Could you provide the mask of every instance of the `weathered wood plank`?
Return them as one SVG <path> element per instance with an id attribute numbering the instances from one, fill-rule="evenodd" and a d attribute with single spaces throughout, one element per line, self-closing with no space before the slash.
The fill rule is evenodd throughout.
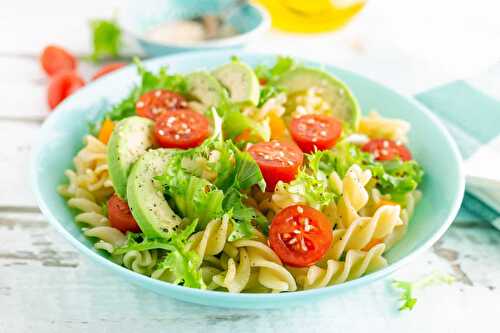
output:
<path id="1" fill-rule="evenodd" d="M 132 286 L 81 256 L 49 226 L 40 214 L 1 214 L 0 217 L 0 305 L 0 331 L 115 331 L 124 328 L 149 332 L 166 330 L 177 332 L 202 332 L 209 328 L 218 331 L 249 331 L 270 332 L 274 331 L 351 332 L 364 332 L 368 322 L 371 331 L 414 332 L 468 332 L 480 328 L 488 329 L 497 313 L 497 301 L 500 296 L 500 270 L 490 264 L 500 262 L 500 234 L 483 225 L 467 224 L 454 226 L 433 249 L 396 274 L 396 277 L 414 280 L 437 269 L 456 275 L 459 281 L 451 286 L 436 286 L 417 293 L 418 303 L 412 313 L 398 313 L 395 293 L 389 287 L 389 279 L 339 295 L 329 300 L 296 308 L 262 311 L 221 309 L 187 304 Z"/>
<path id="2" fill-rule="evenodd" d="M 29 167 L 30 167 L 30 155 L 39 124 L 28 122 L 0 121 L 0 207 L 5 206 L 37 206 L 31 190 Z"/>

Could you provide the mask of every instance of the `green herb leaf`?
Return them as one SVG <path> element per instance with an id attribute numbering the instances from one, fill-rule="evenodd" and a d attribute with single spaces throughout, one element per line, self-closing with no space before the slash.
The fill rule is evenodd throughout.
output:
<path id="1" fill-rule="evenodd" d="M 414 282 L 394 280 L 392 285 L 395 289 L 399 289 L 401 292 L 399 300 L 403 302 L 398 311 L 411 310 L 416 305 L 417 299 L 412 295 L 417 291 L 433 285 L 444 284 L 451 284 L 455 282 L 455 278 L 451 275 L 445 274 L 438 272 L 433 272 L 433 273 L 418 280 Z"/>
<path id="2" fill-rule="evenodd" d="M 91 55 L 91 60 L 96 62 L 105 57 L 109 57 L 114 58 L 118 57 L 122 46 L 122 31 L 115 20 L 96 19 L 91 21 L 90 25 L 92 33 L 92 40 L 93 52 Z"/>

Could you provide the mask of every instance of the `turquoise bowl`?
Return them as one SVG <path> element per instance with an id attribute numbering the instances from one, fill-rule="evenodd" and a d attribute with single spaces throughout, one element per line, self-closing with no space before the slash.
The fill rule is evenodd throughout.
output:
<path id="1" fill-rule="evenodd" d="M 235 27 L 239 34 L 228 38 L 210 40 L 193 43 L 161 43 L 153 41 L 145 37 L 145 32 L 161 23 L 178 20 L 188 19 L 206 14 L 215 14 L 234 0 L 149 0 L 139 1 L 129 0 L 124 7 L 120 9 L 119 21 L 125 32 L 135 40 L 149 56 L 156 56 L 189 51 L 197 51 L 221 49 L 240 49 L 246 44 L 257 39 L 270 28 L 270 17 L 261 7 L 250 4 L 243 6 L 234 12 L 228 19 L 231 25 Z"/>
<path id="2" fill-rule="evenodd" d="M 349 282 L 321 289 L 277 294 L 232 294 L 223 292 L 196 290 L 151 279 L 114 264 L 105 255 L 94 249 L 91 241 L 85 237 L 74 221 L 74 214 L 56 191 L 56 187 L 65 180 L 64 171 L 72 166 L 72 159 L 82 146 L 82 138 L 87 132 L 87 122 L 93 119 L 102 107 L 118 101 L 126 95 L 138 79 L 135 68 L 129 66 L 92 83 L 67 99 L 56 108 L 42 126 L 34 153 L 31 172 L 34 190 L 41 210 L 56 229 L 83 254 L 110 271 L 135 284 L 169 297 L 200 304 L 236 308 L 269 308 L 314 301 L 367 285 L 386 276 L 412 261 L 440 238 L 452 222 L 458 211 L 464 193 L 464 176 L 460 156 L 455 144 L 443 126 L 434 115 L 413 99 L 402 95 L 382 85 L 357 74 L 331 66 L 322 66 L 316 62 L 302 61 L 308 65 L 323 68 L 345 81 L 352 89 L 364 111 L 375 109 L 385 116 L 404 119 L 411 122 L 410 147 L 415 157 L 423 166 L 426 172 L 421 188 L 424 196 L 416 209 L 405 238 L 386 254 L 389 265 L 384 269 Z M 211 51 L 167 56 L 145 62 L 146 67 L 153 71 L 166 64 L 173 72 L 188 72 L 205 68 L 209 69 L 227 62 L 232 54 L 252 65 L 275 62 L 275 55 Z"/>

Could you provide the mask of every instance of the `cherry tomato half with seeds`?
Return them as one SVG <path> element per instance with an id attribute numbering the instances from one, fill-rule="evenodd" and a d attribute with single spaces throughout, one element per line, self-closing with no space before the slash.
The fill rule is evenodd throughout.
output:
<path id="1" fill-rule="evenodd" d="M 85 85 L 84 81 L 79 75 L 72 71 L 67 71 L 65 72 L 60 72 L 53 77 L 50 82 L 48 88 L 47 97 L 49 106 L 52 111 L 60 102 L 72 94 L 77 90 Z"/>
<path id="2" fill-rule="evenodd" d="M 408 148 L 404 145 L 396 142 L 392 140 L 382 139 L 372 139 L 361 147 L 362 151 L 372 153 L 376 160 L 383 161 L 393 160 L 399 157 L 404 161 L 408 161 L 412 159 L 412 155 Z"/>
<path id="3" fill-rule="evenodd" d="M 40 57 L 40 62 L 42 67 L 48 76 L 52 76 L 60 72 L 65 71 L 69 71 L 77 69 L 77 61 L 75 57 L 70 53 L 64 49 L 60 47 L 52 45 L 48 45 L 43 51 Z"/>
<path id="4" fill-rule="evenodd" d="M 179 148 L 184 149 L 196 147 L 202 143 L 209 135 L 209 122 L 207 118 L 201 114 L 190 109 L 178 109 L 165 111 L 156 119 L 154 133 L 159 145 L 165 148 Z"/>
<path id="5" fill-rule="evenodd" d="M 141 230 L 134 218 L 127 203 L 115 194 L 113 194 L 109 200 L 107 204 L 108 210 L 108 216 L 111 226 L 125 233 L 128 231 L 136 233 L 141 231 Z"/>
<path id="6" fill-rule="evenodd" d="M 270 246 L 285 264 L 296 267 L 306 267 L 312 265 L 321 259 L 329 249 L 332 243 L 332 224 L 324 214 L 317 210 L 311 207 L 303 205 L 294 205 L 285 208 L 278 213 L 272 221 L 269 231 L 269 238 Z"/>
<path id="7" fill-rule="evenodd" d="M 342 123 L 332 116 L 316 114 L 308 114 L 292 119 L 290 127 L 292 138 L 302 150 L 303 152 L 308 153 L 314 152 L 316 150 L 325 150 L 334 146 L 341 134 L 342 130 Z"/>
<path id="8" fill-rule="evenodd" d="M 302 166 L 304 155 L 302 151 L 294 144 L 281 141 L 274 140 L 269 142 L 262 142 L 254 144 L 248 149 L 248 151 L 257 163 L 266 182 L 266 191 L 273 191 L 279 180 L 287 183 L 295 179 L 298 169 Z"/>
<path id="9" fill-rule="evenodd" d="M 115 62 L 117 63 L 112 63 L 102 66 L 99 70 L 95 72 L 91 79 L 93 81 L 121 68 L 125 67 L 128 63 L 120 62 Z"/>
<path id="10" fill-rule="evenodd" d="M 184 97 L 174 92 L 168 90 L 160 89 L 156 89 L 142 95 L 139 99 L 136 104 L 136 113 L 140 116 L 152 119 L 154 120 L 165 111 L 187 108 L 187 103 Z"/>

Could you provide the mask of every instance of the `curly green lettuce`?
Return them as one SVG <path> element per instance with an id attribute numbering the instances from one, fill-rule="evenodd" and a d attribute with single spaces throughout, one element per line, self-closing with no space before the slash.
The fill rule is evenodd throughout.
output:
<path id="1" fill-rule="evenodd" d="M 163 269 L 169 270 L 175 277 L 173 283 L 192 288 L 206 288 L 198 267 L 201 260 L 195 251 L 187 251 L 186 246 L 188 239 L 195 231 L 198 221 L 196 219 L 184 229 L 176 233 L 172 233 L 169 238 L 154 239 L 146 238 L 143 234 L 127 233 L 128 238 L 126 244 L 114 250 L 113 254 L 117 255 L 124 254 L 132 250 L 143 251 L 157 249 L 164 250 L 166 254 L 161 259 L 156 266 L 154 270 Z"/>
<path id="2" fill-rule="evenodd" d="M 164 173 L 156 178 L 163 188 L 165 196 L 180 215 L 190 220 L 199 219 L 199 228 L 203 229 L 209 221 L 228 214 L 234 224 L 233 233 L 229 239 L 252 238 L 254 231 L 253 223 L 259 216 L 255 209 L 244 204 L 246 196 L 242 191 L 247 190 L 255 184 L 263 190 L 265 189 L 265 182 L 258 166 L 248 153 L 240 151 L 230 140 L 223 141 L 220 131 L 221 124 L 217 112 L 213 111 L 216 124 L 213 137 L 206 140 L 203 144 L 196 148 L 175 152 L 169 161 Z"/>
<path id="3" fill-rule="evenodd" d="M 389 161 L 376 161 L 372 154 L 364 152 L 357 146 L 346 141 L 338 143 L 333 150 L 315 154 L 315 162 L 319 170 L 326 174 L 336 171 L 342 179 L 353 164 L 357 164 L 364 170 L 370 170 L 373 178 L 376 182 L 376 187 L 384 194 L 390 195 L 392 200 L 403 204 L 405 199 L 405 194 L 415 190 L 422 180 L 423 174 L 423 170 L 419 163 L 413 160 L 407 161 L 403 161 L 398 159 Z"/>
<path id="4" fill-rule="evenodd" d="M 416 291 L 423 289 L 432 285 L 443 284 L 451 284 L 455 282 L 455 278 L 451 275 L 435 272 L 418 280 L 413 282 L 407 281 L 394 280 L 392 284 L 393 288 L 400 290 L 401 294 L 399 299 L 402 303 L 398 311 L 411 310 L 417 304 L 417 299 L 413 296 Z"/>

